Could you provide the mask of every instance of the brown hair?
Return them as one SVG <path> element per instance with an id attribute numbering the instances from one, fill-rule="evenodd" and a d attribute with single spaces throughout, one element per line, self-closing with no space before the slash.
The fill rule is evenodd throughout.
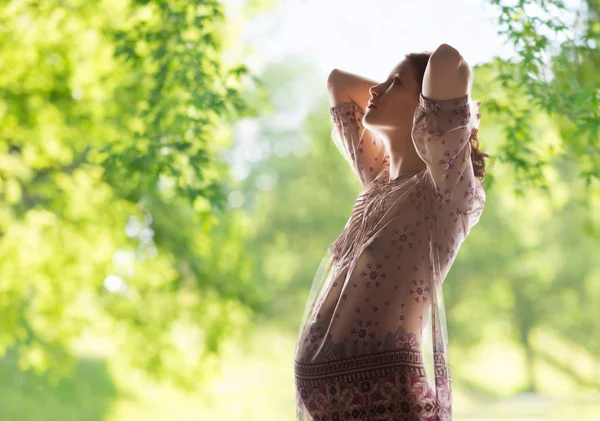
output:
<path id="1" fill-rule="evenodd" d="M 471 159 L 475 176 L 479 178 L 483 181 L 485 174 L 485 163 L 484 158 L 489 158 L 492 156 L 479 150 L 479 146 L 478 129 L 473 129 L 470 139 L 471 147 Z M 428 51 L 420 52 L 406 54 L 405 57 L 409 60 L 415 71 L 418 84 L 421 88 L 419 91 L 421 94 L 424 75 L 432 52 Z"/>

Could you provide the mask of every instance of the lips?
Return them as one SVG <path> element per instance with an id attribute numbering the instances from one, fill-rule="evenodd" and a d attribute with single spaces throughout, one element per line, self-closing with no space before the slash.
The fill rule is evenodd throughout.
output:
<path id="1" fill-rule="evenodd" d="M 367 106 L 367 108 L 375 108 L 377 107 L 375 102 L 373 100 L 369 100 Z"/>

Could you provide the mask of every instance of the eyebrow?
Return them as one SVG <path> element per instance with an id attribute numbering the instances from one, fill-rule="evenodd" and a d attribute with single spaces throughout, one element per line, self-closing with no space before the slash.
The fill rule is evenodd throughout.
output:
<path id="1" fill-rule="evenodd" d="M 387 80 L 388 80 L 393 77 L 397 75 L 400 79 L 401 78 L 404 72 L 404 70 L 403 70 L 399 72 L 397 71 L 388 76 Z"/>

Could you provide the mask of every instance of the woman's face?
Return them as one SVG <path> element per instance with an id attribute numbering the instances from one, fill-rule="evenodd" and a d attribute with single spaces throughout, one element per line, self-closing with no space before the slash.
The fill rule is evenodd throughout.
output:
<path id="1" fill-rule="evenodd" d="M 367 105 L 362 121 L 363 125 L 370 130 L 376 132 L 381 132 L 401 130 L 406 129 L 411 130 L 412 128 L 414 113 L 419 101 L 419 93 L 421 89 L 417 82 L 415 72 L 410 62 L 407 58 L 403 58 L 400 62 L 392 71 L 387 79 L 383 82 L 370 88 L 371 99 L 375 106 Z"/>

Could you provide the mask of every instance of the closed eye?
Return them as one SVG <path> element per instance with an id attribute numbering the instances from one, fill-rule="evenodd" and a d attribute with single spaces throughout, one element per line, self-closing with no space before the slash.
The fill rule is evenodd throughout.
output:
<path id="1" fill-rule="evenodd" d="M 393 84 L 394 83 L 396 83 L 400 84 L 400 79 L 398 77 L 394 76 L 392 79 Z"/>

